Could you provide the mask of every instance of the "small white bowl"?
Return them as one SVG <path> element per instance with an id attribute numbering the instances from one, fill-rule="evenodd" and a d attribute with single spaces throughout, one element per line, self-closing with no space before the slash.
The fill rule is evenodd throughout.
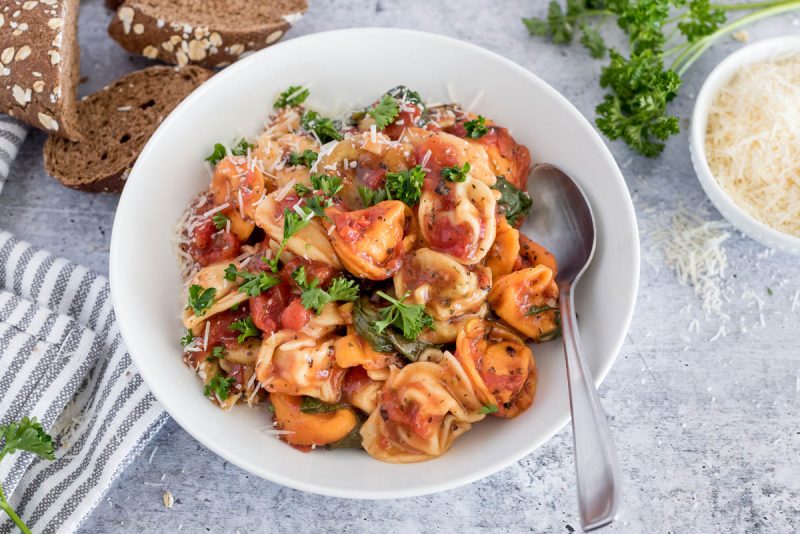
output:
<path id="1" fill-rule="evenodd" d="M 785 36 L 756 42 L 742 48 L 729 56 L 714 68 L 704 83 L 697 97 L 692 116 L 690 136 L 690 149 L 692 162 L 699 181 L 707 195 L 715 206 L 734 226 L 747 235 L 767 246 L 786 252 L 800 255 L 800 238 L 779 231 L 756 219 L 733 201 L 722 188 L 710 170 L 707 160 L 705 148 L 705 138 L 710 107 L 720 88 L 730 80 L 744 66 L 793 53 L 800 53 L 800 36 Z"/>

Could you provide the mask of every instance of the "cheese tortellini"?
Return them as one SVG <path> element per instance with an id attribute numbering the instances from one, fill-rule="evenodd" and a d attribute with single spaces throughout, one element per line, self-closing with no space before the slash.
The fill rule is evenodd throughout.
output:
<path id="1" fill-rule="evenodd" d="M 265 129 L 257 135 L 216 147 L 208 160 L 213 166 L 208 189 L 193 200 L 178 227 L 186 303 L 182 309 L 184 362 L 202 379 L 202 396 L 226 410 L 238 404 L 269 406 L 270 431 L 299 451 L 356 447 L 384 462 L 405 463 L 434 459 L 448 451 L 458 437 L 487 416 L 513 418 L 534 404 L 538 374 L 533 354 L 526 341 L 544 342 L 560 336 L 556 259 L 544 247 L 525 236 L 521 228 L 532 201 L 525 197 L 531 155 L 506 129 L 455 104 L 426 105 L 419 93 L 398 85 L 364 107 L 329 118 L 306 107 L 307 87 L 291 87 L 279 96 Z"/>

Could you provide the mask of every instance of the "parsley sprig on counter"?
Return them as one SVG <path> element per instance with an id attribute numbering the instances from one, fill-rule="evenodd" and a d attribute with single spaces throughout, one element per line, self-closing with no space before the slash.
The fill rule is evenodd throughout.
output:
<path id="1" fill-rule="evenodd" d="M 8 423 L 0 427 L 0 438 L 4 444 L 0 450 L 0 462 L 5 456 L 20 452 L 28 452 L 36 455 L 45 460 L 54 460 L 54 446 L 52 438 L 35 418 L 23 417 L 20 421 Z M 11 519 L 23 534 L 31 534 L 30 529 L 13 509 L 9 503 L 1 486 L 0 487 L 0 507 Z"/>
<path id="2" fill-rule="evenodd" d="M 352 280 L 342 277 L 334 278 L 327 290 L 320 288 L 318 278 L 308 281 L 306 275 L 305 266 L 301 266 L 292 273 L 292 277 L 301 289 L 301 303 L 306 309 L 315 311 L 317 315 L 321 314 L 323 307 L 331 302 L 338 301 L 350 302 L 355 301 L 358 297 L 359 285 Z"/>
<path id="3" fill-rule="evenodd" d="M 681 85 L 681 78 L 694 62 L 719 38 L 753 21 L 800 8 L 800 0 L 769 0 L 751 3 L 713 4 L 708 0 L 566 0 L 565 10 L 557 0 L 551 0 L 545 18 L 532 17 L 521 19 L 531 35 L 546 37 L 556 44 L 565 45 L 571 43 L 576 33 L 581 32 L 580 41 L 593 57 L 602 58 L 608 50 L 610 61 L 602 70 L 599 83 L 607 91 L 602 101 L 596 108 L 598 128 L 610 139 L 621 139 L 637 152 L 650 157 L 656 157 L 664 150 L 664 141 L 680 131 L 678 118 L 667 111 L 667 106 L 677 95 Z M 628 55 L 606 45 L 598 29 L 603 19 L 614 17 L 618 26 L 628 37 Z M 726 24 L 727 12 L 749 10 L 749 14 Z"/>

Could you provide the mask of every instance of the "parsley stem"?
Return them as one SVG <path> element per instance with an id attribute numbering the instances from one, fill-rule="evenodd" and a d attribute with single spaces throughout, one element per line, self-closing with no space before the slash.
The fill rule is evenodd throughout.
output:
<path id="1" fill-rule="evenodd" d="M 712 9 L 718 9 L 726 11 L 736 11 L 758 9 L 784 3 L 787 0 L 764 0 L 766 1 L 735 4 L 711 4 Z"/>
<path id="2" fill-rule="evenodd" d="M 0 487 L 0 507 L 12 520 L 17 526 L 23 534 L 32 534 L 30 530 L 24 522 L 15 512 L 7 501 L 5 495 L 1 486 Z"/>
<path id="3" fill-rule="evenodd" d="M 740 27 L 761 19 L 783 13 L 789 11 L 800 9 L 800 0 L 783 0 L 779 2 L 770 4 L 772 6 L 744 16 L 719 29 L 713 33 L 699 40 L 677 57 L 673 63 L 672 67 L 681 77 L 691 66 L 717 39 L 733 31 Z"/>

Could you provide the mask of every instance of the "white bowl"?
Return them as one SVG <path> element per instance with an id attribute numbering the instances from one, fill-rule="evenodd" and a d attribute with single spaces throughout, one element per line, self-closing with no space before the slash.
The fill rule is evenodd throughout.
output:
<path id="1" fill-rule="evenodd" d="M 779 231 L 758 220 L 734 202 L 722 188 L 710 170 L 706 157 L 705 140 L 709 111 L 710 107 L 720 88 L 730 81 L 739 69 L 747 65 L 776 58 L 789 53 L 800 53 L 800 36 L 786 36 L 759 41 L 744 47 L 733 53 L 713 69 L 704 83 L 696 99 L 693 111 L 690 134 L 690 147 L 691 159 L 698 179 L 709 198 L 720 213 L 742 232 L 765 245 L 780 250 L 794 254 L 800 254 L 800 238 Z"/>
<path id="2" fill-rule="evenodd" d="M 512 129 L 517 140 L 531 148 L 534 160 L 554 163 L 576 178 L 590 199 L 597 219 L 598 243 L 594 261 L 577 290 L 577 305 L 589 366 L 599 386 L 620 350 L 632 316 L 639 278 L 639 239 L 632 203 L 620 171 L 596 131 L 567 100 L 533 74 L 499 55 L 457 40 L 409 30 L 357 29 L 320 33 L 286 41 L 240 61 L 213 77 L 185 100 L 160 126 L 141 154 L 126 184 L 115 219 L 110 254 L 111 291 L 119 325 L 129 350 L 146 383 L 173 418 L 201 443 L 236 465 L 259 476 L 290 487 L 337 497 L 390 498 L 420 495 L 453 488 L 491 474 L 528 455 L 565 425 L 569 412 L 563 353 L 559 342 L 534 347 L 540 373 L 535 405 L 515 420 L 492 419 L 473 426 L 443 457 L 420 464 L 396 465 L 379 462 L 360 450 L 299 452 L 260 431 L 269 424 L 267 410 L 239 407 L 224 413 L 203 397 L 200 382 L 182 362 L 178 341 L 183 333 L 179 320 L 181 283 L 171 242 L 172 228 L 191 198 L 209 185 L 203 159 L 215 142 L 260 132 L 276 94 L 291 84 L 310 83 L 314 103 L 365 105 L 388 88 L 404 83 L 429 98 L 447 101 L 447 82 L 459 100 L 466 103 L 483 94 L 475 109 Z"/>

